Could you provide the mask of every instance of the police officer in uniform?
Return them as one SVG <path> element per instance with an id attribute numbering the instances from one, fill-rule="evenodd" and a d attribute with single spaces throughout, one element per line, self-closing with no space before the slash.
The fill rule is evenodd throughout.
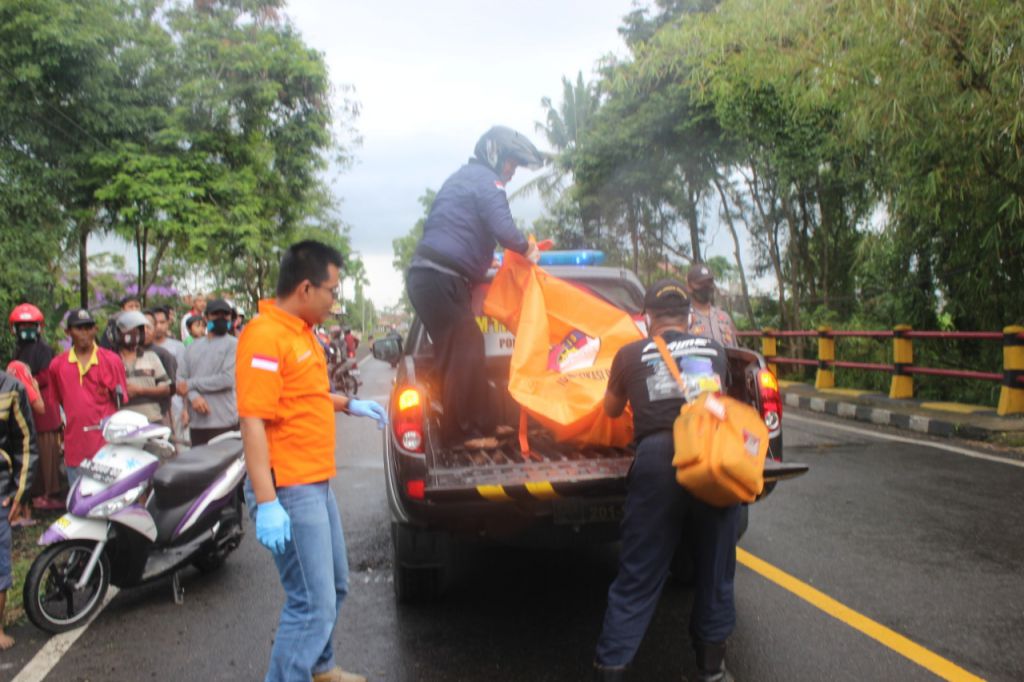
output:
<path id="1" fill-rule="evenodd" d="M 676 548 L 685 533 L 694 543 L 695 588 L 689 630 L 701 682 L 725 682 L 732 679 L 724 665 L 726 641 L 736 624 L 733 591 L 739 506 L 718 509 L 696 499 L 677 483 L 672 462 L 674 449 L 672 427 L 686 398 L 652 339 L 661 335 L 686 380 L 717 382 L 724 391 L 728 377 L 725 348 L 717 341 L 692 335 L 688 330 L 690 303 L 683 283 L 669 279 L 654 284 L 645 295 L 645 312 L 650 337 L 622 347 L 614 358 L 604 402 L 605 412 L 613 418 L 622 414 L 628 401 L 633 411 L 636 455 L 628 478 L 618 575 L 609 589 L 608 603 L 595 657 L 595 680 L 624 681 L 656 608 Z"/>

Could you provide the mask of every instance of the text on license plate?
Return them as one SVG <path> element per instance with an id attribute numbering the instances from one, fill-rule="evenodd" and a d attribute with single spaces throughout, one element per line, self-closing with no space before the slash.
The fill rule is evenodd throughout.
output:
<path id="1" fill-rule="evenodd" d="M 555 502 L 553 509 L 555 523 L 576 525 L 602 523 L 617 523 L 621 521 L 624 515 L 623 504 L 621 500 L 586 501 L 582 500 L 563 499 Z"/>

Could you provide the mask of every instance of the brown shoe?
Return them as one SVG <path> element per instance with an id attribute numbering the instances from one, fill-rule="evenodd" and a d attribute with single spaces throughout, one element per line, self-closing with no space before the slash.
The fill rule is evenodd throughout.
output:
<path id="1" fill-rule="evenodd" d="M 500 425 L 495 428 L 495 433 L 496 437 L 501 438 L 507 438 L 512 436 L 517 433 L 517 429 L 509 425 Z"/>
<path id="2" fill-rule="evenodd" d="M 356 674 L 344 671 L 338 665 L 329 670 L 312 675 L 312 682 L 367 682 L 367 678 L 361 675 Z"/>
<path id="3" fill-rule="evenodd" d="M 493 437 L 479 437 L 467 440 L 463 443 L 463 447 L 467 449 L 474 450 L 498 448 L 499 443 L 498 439 Z"/>

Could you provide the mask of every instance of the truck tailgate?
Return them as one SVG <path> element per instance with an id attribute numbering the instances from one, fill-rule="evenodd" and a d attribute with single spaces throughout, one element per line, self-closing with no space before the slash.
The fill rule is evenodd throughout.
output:
<path id="1" fill-rule="evenodd" d="M 632 449 L 562 443 L 556 443 L 546 432 L 530 430 L 530 453 L 521 452 L 516 438 L 509 439 L 496 448 L 484 450 L 440 449 L 433 452 L 433 461 L 429 467 L 425 490 L 427 499 L 469 498 L 497 500 L 512 499 L 551 499 L 566 495 L 591 495 L 622 494 L 625 489 L 625 479 L 634 456 Z"/>

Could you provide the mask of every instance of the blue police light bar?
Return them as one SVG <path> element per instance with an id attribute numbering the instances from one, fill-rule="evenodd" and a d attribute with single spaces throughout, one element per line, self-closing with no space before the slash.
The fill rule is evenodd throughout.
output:
<path id="1" fill-rule="evenodd" d="M 541 252 L 538 266 L 564 265 L 595 266 L 602 265 L 606 258 L 604 251 L 583 249 L 581 250 L 550 250 Z M 503 260 L 503 253 L 495 252 L 494 260 L 497 264 L 501 264 Z"/>
<path id="2" fill-rule="evenodd" d="M 604 252 L 597 250 L 587 250 L 553 250 L 541 252 L 538 264 L 542 266 L 549 265 L 568 265 L 597 266 L 603 264 L 605 260 L 605 256 Z"/>

